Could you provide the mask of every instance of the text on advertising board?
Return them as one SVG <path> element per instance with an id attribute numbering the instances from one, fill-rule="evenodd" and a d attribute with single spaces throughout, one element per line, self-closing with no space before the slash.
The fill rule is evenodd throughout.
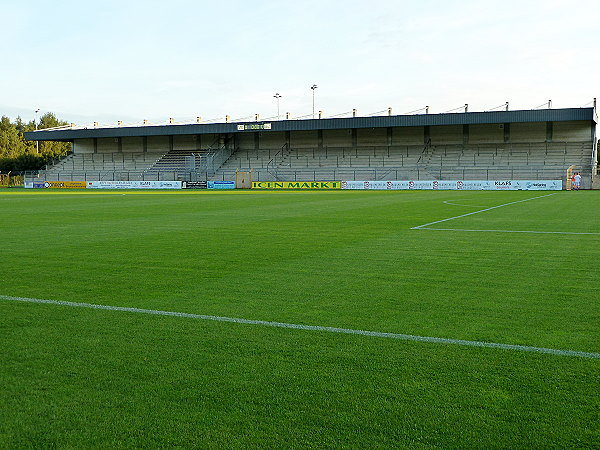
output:
<path id="1" fill-rule="evenodd" d="M 182 188 L 185 189 L 207 189 L 207 181 L 187 181 L 182 182 Z"/>
<path id="2" fill-rule="evenodd" d="M 87 183 L 87 189 L 182 189 L 182 181 L 91 181 Z"/>
<path id="3" fill-rule="evenodd" d="M 397 190 L 562 190 L 562 180 L 393 180 L 391 181 L 341 181 L 341 189 L 370 190 L 384 190 L 388 189 Z"/>
<path id="4" fill-rule="evenodd" d="M 266 182 L 268 181 L 260 182 L 252 182 L 252 189 L 296 189 L 313 190 L 336 189 L 341 189 L 341 181 L 323 181 L 301 182 Z"/>
<path id="5" fill-rule="evenodd" d="M 43 183 L 45 188 L 56 189 L 86 189 L 86 181 L 47 181 Z"/>
<path id="6" fill-rule="evenodd" d="M 271 130 L 271 123 L 261 123 L 257 124 L 241 124 L 237 125 L 237 129 L 238 131 L 259 130 Z"/>
<path id="7" fill-rule="evenodd" d="M 207 188 L 210 189 L 235 189 L 235 182 L 233 181 L 208 181 L 207 184 Z"/>

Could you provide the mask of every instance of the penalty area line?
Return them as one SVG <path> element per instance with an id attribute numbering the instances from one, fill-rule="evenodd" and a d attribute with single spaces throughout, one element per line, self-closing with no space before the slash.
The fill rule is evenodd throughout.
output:
<path id="1" fill-rule="evenodd" d="M 472 212 L 448 218 L 428 223 L 410 228 L 414 230 L 423 229 L 429 229 L 429 226 L 465 217 L 484 212 L 507 206 L 515 204 L 529 201 L 550 196 L 555 195 L 557 194 L 555 193 L 548 194 L 531 198 L 511 202 L 487 208 Z"/>
<path id="2" fill-rule="evenodd" d="M 424 230 L 439 231 L 449 231 L 472 232 L 483 232 L 506 233 L 515 233 L 538 234 L 554 234 L 577 235 L 600 235 L 600 232 L 576 232 L 554 231 L 545 231 L 523 230 L 508 230 L 486 229 L 470 229 L 448 228 L 432 228 L 422 227 L 418 229 Z"/>
<path id="3" fill-rule="evenodd" d="M 168 311 L 155 310 L 75 302 L 50 300 L 0 295 L 0 300 L 29 303 L 103 310 L 185 318 L 241 324 L 301 330 L 365 336 L 428 343 L 465 346 L 548 354 L 560 356 L 580 357 L 590 359 L 600 359 L 600 353 L 587 352 L 518 345 L 490 342 L 420 336 L 385 332 L 381 332 L 342 328 L 288 323 L 237 318 L 209 315 L 205 315 Z"/>
<path id="4" fill-rule="evenodd" d="M 444 204 L 448 204 L 448 205 L 464 207 L 475 208 L 482 208 L 486 206 L 482 205 L 469 205 L 458 203 L 457 203 L 450 201 L 443 201 Z"/>

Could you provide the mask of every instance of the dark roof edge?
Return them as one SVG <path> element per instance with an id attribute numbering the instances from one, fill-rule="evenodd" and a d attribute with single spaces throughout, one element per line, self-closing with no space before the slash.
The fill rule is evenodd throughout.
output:
<path id="1" fill-rule="evenodd" d="M 594 108 L 566 108 L 564 109 L 554 109 L 453 113 L 385 116 L 320 119 L 292 120 L 224 123 L 169 125 L 104 128 L 82 128 L 29 132 L 25 133 L 25 140 L 56 141 L 69 141 L 75 139 L 180 135 L 245 133 L 259 130 L 238 130 L 238 125 L 252 125 L 269 123 L 271 127 L 269 131 L 275 132 L 292 131 L 307 131 L 336 129 L 401 127 L 510 123 L 574 121 L 588 121 L 599 122 Z"/>

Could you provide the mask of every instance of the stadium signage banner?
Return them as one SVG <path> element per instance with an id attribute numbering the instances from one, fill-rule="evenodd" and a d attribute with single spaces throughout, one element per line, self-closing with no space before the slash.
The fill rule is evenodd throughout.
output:
<path id="1" fill-rule="evenodd" d="M 207 184 L 207 188 L 210 189 L 235 189 L 235 182 L 233 181 L 208 181 Z"/>
<path id="2" fill-rule="evenodd" d="M 290 189 L 313 190 L 325 190 L 340 189 L 342 184 L 340 181 L 330 181 L 290 182 L 266 182 L 268 181 L 260 182 L 252 182 L 252 189 Z"/>
<path id="3" fill-rule="evenodd" d="M 86 189 L 86 181 L 34 181 L 32 182 L 24 182 L 24 188 L 49 189 Z"/>
<path id="4" fill-rule="evenodd" d="M 182 189 L 182 181 L 91 181 L 87 183 L 87 189 Z"/>
<path id="5" fill-rule="evenodd" d="M 56 189 L 86 189 L 86 181 L 47 181 L 43 183 L 45 188 Z"/>
<path id="6" fill-rule="evenodd" d="M 249 131 L 255 130 L 253 131 L 260 130 L 271 130 L 272 128 L 272 124 L 270 123 L 259 123 L 257 124 L 241 124 L 237 125 L 237 130 L 240 131 L 246 131 L 251 130 Z"/>
<path id="7" fill-rule="evenodd" d="M 207 181 L 187 181 L 182 182 L 182 188 L 185 189 L 207 189 Z"/>
<path id="8" fill-rule="evenodd" d="M 357 190 L 562 190 L 562 180 L 451 180 L 407 180 L 405 181 L 344 181 L 340 184 L 342 189 Z"/>

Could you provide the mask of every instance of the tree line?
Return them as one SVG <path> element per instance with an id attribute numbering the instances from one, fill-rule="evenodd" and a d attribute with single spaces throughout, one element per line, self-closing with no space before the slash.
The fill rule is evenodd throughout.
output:
<path id="1" fill-rule="evenodd" d="M 29 170 L 38 170 L 48 163 L 71 150 L 71 143 L 65 142 L 40 141 L 36 147 L 36 141 L 26 141 L 23 133 L 37 129 L 35 121 L 24 122 L 19 116 L 13 123 L 8 116 L 1 116 L 0 121 L 0 172 L 17 172 Z M 53 113 L 47 112 L 41 116 L 37 125 L 38 129 L 50 128 L 68 125 L 68 122 L 58 120 Z"/>

